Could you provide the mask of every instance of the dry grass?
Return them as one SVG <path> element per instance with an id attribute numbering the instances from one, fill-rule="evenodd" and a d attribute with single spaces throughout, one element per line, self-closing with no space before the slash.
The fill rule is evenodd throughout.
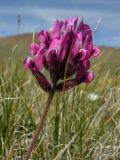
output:
<path id="1" fill-rule="evenodd" d="M 82 84 L 78 87 L 72 89 L 67 92 L 58 94 L 55 95 L 54 100 L 49 111 L 46 123 L 39 138 L 36 148 L 32 155 L 32 160 L 105 160 L 120 160 L 120 94 L 119 69 L 120 50 L 111 48 L 102 47 L 103 54 L 96 60 L 92 62 L 92 68 L 95 73 L 95 78 L 92 84 L 88 85 Z M 2 62 L 0 64 L 0 137 L 0 160 L 12 160 L 23 159 L 25 153 L 31 140 L 33 134 L 37 126 L 47 95 L 39 88 L 31 74 L 26 72 L 23 68 L 21 59 L 28 53 L 28 47 L 33 37 L 29 35 L 19 36 L 18 47 L 13 50 L 13 47 L 16 43 L 16 37 L 0 39 L 0 54 Z"/>

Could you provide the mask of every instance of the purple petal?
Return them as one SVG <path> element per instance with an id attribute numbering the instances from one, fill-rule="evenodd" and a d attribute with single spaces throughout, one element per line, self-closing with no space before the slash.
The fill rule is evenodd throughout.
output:
<path id="1" fill-rule="evenodd" d="M 58 39 L 54 39 L 51 44 L 47 52 L 46 57 L 47 61 L 51 63 L 55 63 L 58 62 L 58 59 L 59 61 L 62 60 L 64 52 L 64 46 L 60 44 L 62 42 Z"/>
<path id="2" fill-rule="evenodd" d="M 45 43 L 48 48 L 50 44 L 50 37 L 49 32 L 45 30 L 41 30 L 38 34 L 38 38 L 41 43 Z"/>
<path id="3" fill-rule="evenodd" d="M 72 88 L 75 87 L 76 83 L 76 80 L 74 79 L 70 79 L 72 80 L 67 80 L 64 82 L 59 83 L 56 87 L 56 91 L 64 91 Z"/>
<path id="4" fill-rule="evenodd" d="M 80 64 L 78 68 L 77 68 L 76 81 L 79 83 L 81 83 L 85 75 L 86 70 L 85 69 L 81 64 Z"/>
<path id="5" fill-rule="evenodd" d="M 86 68 L 84 69 L 87 70 L 90 68 L 90 61 L 86 59 L 81 61 L 82 67 Z"/>
<path id="6" fill-rule="evenodd" d="M 94 79 L 94 75 L 93 72 L 89 71 L 90 72 L 86 72 L 85 78 L 84 81 L 85 83 L 89 83 Z"/>
<path id="7" fill-rule="evenodd" d="M 100 49 L 98 47 L 94 46 L 93 49 L 92 53 L 92 57 L 97 57 L 100 53 Z"/>
<path id="8" fill-rule="evenodd" d="M 56 20 L 53 26 L 52 31 L 52 39 L 56 38 L 60 38 L 60 24 L 59 20 Z"/>
<path id="9" fill-rule="evenodd" d="M 41 30 L 38 34 L 38 38 L 41 43 L 45 43 L 45 39 L 44 30 Z"/>
<path id="10" fill-rule="evenodd" d="M 51 85 L 50 84 L 43 74 L 39 72 L 34 72 L 33 74 L 36 78 L 37 81 L 41 88 L 45 91 L 50 91 L 51 89 Z"/>
<path id="11" fill-rule="evenodd" d="M 49 32 L 45 30 L 44 32 L 45 38 L 45 43 L 47 48 L 49 48 L 51 40 L 50 35 L 50 33 Z"/>
<path id="12" fill-rule="evenodd" d="M 77 30 L 77 32 L 82 32 L 83 35 L 85 35 L 87 30 L 90 30 L 90 26 L 86 24 L 84 24 L 84 17 L 79 24 Z"/>
<path id="13" fill-rule="evenodd" d="M 86 75 L 86 71 L 90 68 L 90 61 L 88 60 L 83 60 L 79 62 L 79 65 L 77 69 L 76 80 L 78 83 L 84 82 L 83 81 Z"/>
<path id="14" fill-rule="evenodd" d="M 57 54 L 55 49 L 51 49 L 53 50 L 50 50 L 48 55 L 47 58 L 47 62 L 50 64 L 55 65 L 58 61 L 58 59 Z"/>
<path id="15" fill-rule="evenodd" d="M 67 34 L 67 32 L 70 33 L 72 32 L 70 31 L 74 32 L 75 30 L 76 25 L 75 27 L 75 25 L 76 21 L 75 23 L 76 19 L 75 18 L 75 22 L 73 18 L 73 20 L 69 18 L 68 17 L 65 21 L 65 24 L 66 28 L 65 26 L 66 32 Z"/>
<path id="16" fill-rule="evenodd" d="M 45 56 L 44 54 L 43 59 L 43 65 L 46 70 L 49 70 L 49 65 Z"/>
<path id="17" fill-rule="evenodd" d="M 70 18 L 66 18 L 65 21 L 66 26 L 70 24 L 71 23 L 71 19 Z"/>
<path id="18" fill-rule="evenodd" d="M 71 28 L 74 32 L 76 30 L 78 19 L 79 18 L 75 17 L 72 19 L 67 18 L 66 21 L 67 28 Z"/>
<path id="19" fill-rule="evenodd" d="M 39 52 L 38 53 L 36 56 L 35 61 L 36 66 L 38 70 L 41 68 L 43 61 L 43 54 Z"/>
<path id="20" fill-rule="evenodd" d="M 84 40 L 83 48 L 87 50 L 92 51 L 93 47 L 92 35 L 92 31 L 91 30 L 87 30 L 86 33 L 85 42 Z"/>
<path id="21" fill-rule="evenodd" d="M 74 17 L 72 21 L 72 22 L 73 23 L 75 30 L 77 25 L 78 19 L 78 17 Z"/>
<path id="22" fill-rule="evenodd" d="M 83 19 L 82 19 L 78 26 L 77 31 L 77 32 L 81 32 L 83 30 L 84 26 L 84 24 Z"/>
<path id="23" fill-rule="evenodd" d="M 53 40 L 52 41 L 49 47 L 48 52 L 48 54 L 50 50 L 57 49 L 58 46 L 60 46 L 60 40 L 56 38 Z"/>
<path id="24" fill-rule="evenodd" d="M 66 36 L 64 37 L 63 37 L 60 43 L 62 43 L 60 45 L 59 58 L 59 62 L 62 62 L 64 60 L 66 51 L 67 49 L 68 44 L 67 41 L 68 43 L 67 38 Z"/>
<path id="25" fill-rule="evenodd" d="M 46 50 L 46 48 L 44 44 L 41 44 L 40 48 L 37 54 L 36 55 L 35 60 L 35 64 L 38 70 L 40 69 L 43 63 L 43 57 Z"/>
<path id="26" fill-rule="evenodd" d="M 82 36 L 81 32 L 79 33 L 75 33 L 75 35 L 74 39 L 75 37 L 74 42 L 72 46 L 71 53 L 71 58 L 74 59 L 77 55 L 80 48 L 80 45 L 82 40 Z"/>
<path id="27" fill-rule="evenodd" d="M 31 43 L 30 49 L 30 53 L 33 55 L 36 55 L 39 50 L 39 45 L 35 43 Z"/>
<path id="28" fill-rule="evenodd" d="M 79 54 L 79 59 L 82 60 L 88 59 L 90 56 L 90 52 L 88 50 L 84 49 L 80 49 Z"/>
<path id="29" fill-rule="evenodd" d="M 31 57 L 29 57 L 27 58 L 23 61 L 23 64 L 26 69 L 30 69 L 32 71 L 38 70 L 37 69 L 35 65 L 35 63 Z"/>
<path id="30" fill-rule="evenodd" d="M 59 23 L 61 30 L 64 25 L 64 21 L 62 20 L 60 20 Z"/>
<path id="31" fill-rule="evenodd" d="M 84 28 L 83 32 L 85 32 L 89 30 L 91 30 L 89 25 L 85 24 L 83 26 Z"/>

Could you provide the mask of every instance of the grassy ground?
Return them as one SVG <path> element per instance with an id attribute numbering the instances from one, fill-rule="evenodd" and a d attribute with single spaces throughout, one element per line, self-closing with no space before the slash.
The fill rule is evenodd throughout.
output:
<path id="1" fill-rule="evenodd" d="M 102 53 L 100 57 L 92 62 L 92 69 L 95 73 L 95 80 L 89 85 L 82 84 L 64 93 L 56 93 L 47 117 L 46 122 L 42 131 L 35 149 L 34 150 L 31 159 L 34 160 L 120 160 L 120 81 L 120 72 L 119 68 L 120 50 L 118 49 L 102 47 Z M 43 108 L 47 98 L 47 94 L 45 93 L 39 88 L 31 74 L 24 70 L 22 64 L 22 60 L 29 52 L 28 47 L 32 39 L 32 35 L 28 34 L 23 36 L 0 39 L 0 160 L 22 160 L 25 154 L 41 115 Z"/>

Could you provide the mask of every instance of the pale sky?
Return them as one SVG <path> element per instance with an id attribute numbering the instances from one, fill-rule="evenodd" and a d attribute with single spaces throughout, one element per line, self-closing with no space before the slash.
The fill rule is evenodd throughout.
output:
<path id="1" fill-rule="evenodd" d="M 94 29 L 98 22 L 99 21 L 101 21 L 96 33 L 95 32 L 94 39 L 95 43 L 101 45 L 120 47 L 120 0 L 19 0 L 21 1 L 15 0 L 6 0 L 2 1 L 2 0 L 0 2 L 0 36 L 2 36 L 15 35 L 17 31 L 16 23 L 17 19 L 17 15 L 20 14 L 21 16 L 21 20 L 20 33 L 33 32 L 34 28 L 36 32 L 44 28 L 49 28 L 52 24 L 52 23 L 56 18 L 63 19 L 68 17 L 73 18 L 71 17 L 77 16 L 79 17 L 79 21 L 83 16 L 85 18 L 85 22 L 89 24 Z"/>

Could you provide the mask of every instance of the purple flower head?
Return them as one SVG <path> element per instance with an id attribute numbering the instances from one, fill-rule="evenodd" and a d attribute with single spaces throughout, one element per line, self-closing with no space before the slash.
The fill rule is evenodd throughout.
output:
<path id="1" fill-rule="evenodd" d="M 30 49 L 31 57 L 28 58 L 24 60 L 24 64 L 25 68 L 30 69 L 33 75 L 34 75 L 42 89 L 48 92 L 52 90 L 59 91 L 60 91 L 71 88 L 82 83 L 89 83 L 93 80 L 94 76 L 92 71 L 90 71 L 90 58 L 92 58 L 97 57 L 100 53 L 100 51 L 98 47 L 93 45 L 92 32 L 90 26 L 84 23 L 82 19 L 78 25 L 78 19 L 79 18 L 75 17 L 72 19 L 65 19 L 64 21 L 60 20 L 56 20 L 51 28 L 47 31 L 48 30 L 43 30 L 38 33 L 38 38 L 39 42 L 38 44 L 34 43 L 31 44 Z M 41 73 L 41 71 L 43 67 L 47 70 L 50 76 L 50 81 L 48 81 L 46 77 Z"/>

